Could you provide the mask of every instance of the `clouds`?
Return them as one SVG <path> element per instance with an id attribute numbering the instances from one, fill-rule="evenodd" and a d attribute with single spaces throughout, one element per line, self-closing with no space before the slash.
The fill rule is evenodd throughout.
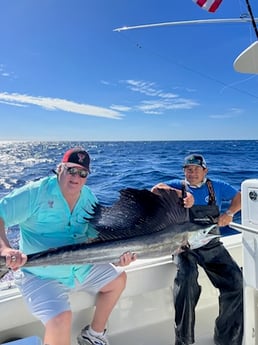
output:
<path id="1" fill-rule="evenodd" d="M 166 92 L 161 89 L 157 88 L 155 83 L 151 82 L 135 80 L 126 80 L 118 82 L 124 85 L 132 92 L 138 94 L 137 100 L 141 100 L 136 101 L 134 95 L 132 97 L 128 97 L 130 101 L 130 106 L 121 104 L 113 104 L 108 107 L 97 106 L 83 103 L 78 103 L 74 101 L 58 98 L 54 98 L 14 93 L 10 93 L 4 92 L 0 93 L 0 103 L 20 107 L 38 106 L 39 107 L 49 111 L 63 111 L 77 114 L 114 119 L 121 119 L 124 117 L 124 113 L 133 112 L 148 114 L 161 115 L 170 110 L 189 109 L 198 106 L 198 103 L 190 99 L 182 98 L 177 94 Z M 110 87 L 110 83 L 101 81 L 106 87 Z"/>
<path id="2" fill-rule="evenodd" d="M 27 106 L 34 105 L 51 111 L 58 110 L 75 113 L 83 115 L 102 117 L 113 119 L 121 119 L 123 115 L 118 111 L 107 108 L 100 107 L 87 104 L 80 103 L 76 103 L 76 102 L 58 98 L 53 98 L 37 96 L 33 96 L 21 94 L 13 93 L 0 93 L 0 102 L 16 106 Z"/>
<path id="3" fill-rule="evenodd" d="M 147 114 L 154 114 L 158 115 L 163 114 L 168 111 L 174 110 L 185 109 L 191 109 L 199 105 L 196 101 L 182 97 L 175 93 L 167 92 L 157 87 L 155 82 L 151 82 L 139 80 L 126 80 L 121 82 L 127 86 L 127 88 L 131 91 L 139 94 L 144 95 L 145 99 L 143 99 L 137 104 L 133 106 L 134 110 L 140 112 Z"/>
<path id="4" fill-rule="evenodd" d="M 199 103 L 191 99 L 186 98 L 182 97 L 177 93 L 168 92 L 163 90 L 159 88 L 155 82 L 139 80 L 128 79 L 119 81 L 120 89 L 121 92 L 121 85 L 126 87 L 127 101 L 131 105 L 114 104 L 110 107 L 113 109 L 123 113 L 134 112 L 142 114 L 155 115 L 161 115 L 167 113 L 168 111 L 181 110 L 188 110 L 193 108 L 199 106 Z M 113 86 L 117 84 L 101 81 L 103 85 L 115 87 Z M 181 92 L 193 92 L 193 90 L 182 89 L 181 88 Z M 128 94 L 128 89 L 129 92 L 130 96 Z"/>
<path id="5" fill-rule="evenodd" d="M 54 98 L 14 93 L 10 93 L 4 92 L 0 93 L 0 103 L 17 107 L 25 107 L 36 106 L 44 109 L 48 111 L 62 111 L 77 114 L 111 119 L 120 120 L 132 113 L 152 115 L 160 115 L 167 114 L 172 111 L 179 110 L 190 110 L 199 106 L 198 102 L 189 98 L 182 97 L 177 93 L 167 92 L 162 89 L 157 87 L 156 83 L 147 81 L 130 79 L 128 80 L 119 81 L 120 89 L 122 84 L 127 89 L 135 95 L 127 96 L 127 101 L 129 105 L 114 103 L 107 107 L 92 105 L 84 103 L 77 103 L 77 102 L 60 98 Z M 213 114 L 209 115 L 209 119 L 224 119 L 239 116 L 244 111 L 237 108 L 233 108 L 222 114 Z M 112 85 L 112 87 L 117 86 L 117 84 L 102 81 L 100 82 L 108 88 Z M 190 92 L 186 89 L 179 92 Z"/>
<path id="6" fill-rule="evenodd" d="M 0 77 L 11 79 L 9 78 L 15 78 L 14 73 L 12 72 L 7 71 L 5 66 L 4 64 L 0 64 Z"/>
<path id="7" fill-rule="evenodd" d="M 219 119 L 217 120 L 224 119 L 235 118 L 240 116 L 244 112 L 243 109 L 236 108 L 232 108 L 230 109 L 224 113 L 220 114 L 211 114 L 209 117 L 212 119 Z"/>

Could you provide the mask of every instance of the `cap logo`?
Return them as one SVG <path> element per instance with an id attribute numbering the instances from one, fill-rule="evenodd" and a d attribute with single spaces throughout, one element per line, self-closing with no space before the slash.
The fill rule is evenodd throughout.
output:
<path id="1" fill-rule="evenodd" d="M 83 163 L 86 156 L 84 154 L 80 153 L 77 154 L 78 158 L 78 162 L 80 163 Z"/>
<path id="2" fill-rule="evenodd" d="M 90 164 L 90 158 L 87 152 L 81 148 L 75 148 L 67 151 L 64 155 L 62 161 L 64 163 L 72 163 L 77 164 L 82 166 L 90 172 L 89 166 Z"/>

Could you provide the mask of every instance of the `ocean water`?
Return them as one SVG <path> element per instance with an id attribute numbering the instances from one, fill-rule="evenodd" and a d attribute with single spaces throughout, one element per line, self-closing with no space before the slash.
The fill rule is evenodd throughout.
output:
<path id="1" fill-rule="evenodd" d="M 258 178 L 258 141 L 254 140 L 246 141 L 165 141 L 117 142 L 0 142 L 0 198 L 12 190 L 34 180 L 53 174 L 53 170 L 61 160 L 65 150 L 75 146 L 83 146 L 89 153 L 91 157 L 91 173 L 87 179 L 87 183 L 95 193 L 102 204 L 109 205 L 116 201 L 119 196 L 119 190 L 128 187 L 149 189 L 158 182 L 164 182 L 172 178 L 183 178 L 182 162 L 185 156 L 191 153 L 200 153 L 204 155 L 208 165 L 210 178 L 220 178 L 238 188 L 245 179 Z M 18 246 L 18 229 L 15 227 L 8 230 L 7 235 L 14 248 Z M 229 234 L 230 229 L 222 229 L 224 234 Z M 234 221 L 240 222 L 240 214 Z M 223 208 L 227 207 L 226 203 Z"/>

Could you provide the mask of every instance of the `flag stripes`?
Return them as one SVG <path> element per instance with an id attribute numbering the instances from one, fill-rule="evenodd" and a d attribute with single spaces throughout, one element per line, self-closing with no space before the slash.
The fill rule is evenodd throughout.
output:
<path id="1" fill-rule="evenodd" d="M 201 7 L 209 12 L 215 12 L 219 6 L 221 4 L 222 0 L 193 0 L 193 2 L 194 2 Z"/>

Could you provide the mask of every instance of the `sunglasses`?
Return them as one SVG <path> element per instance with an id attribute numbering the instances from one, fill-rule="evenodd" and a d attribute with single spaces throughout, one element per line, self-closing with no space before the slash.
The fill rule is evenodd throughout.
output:
<path id="1" fill-rule="evenodd" d="M 197 155 L 193 155 L 195 156 L 192 156 L 186 159 L 184 163 L 184 167 L 188 166 L 189 165 L 196 165 L 200 166 L 205 169 L 206 167 L 206 163 L 203 158 L 204 157 Z"/>
<path id="2" fill-rule="evenodd" d="M 89 175 L 89 171 L 82 169 L 80 169 L 76 167 L 66 167 L 65 165 L 65 168 L 68 174 L 72 175 L 73 176 L 79 175 L 81 178 L 85 178 Z"/>
<path id="3" fill-rule="evenodd" d="M 200 158 L 190 158 L 192 159 L 188 159 L 185 164 L 188 165 L 194 164 L 198 164 L 198 165 L 202 166 L 203 160 Z"/>

